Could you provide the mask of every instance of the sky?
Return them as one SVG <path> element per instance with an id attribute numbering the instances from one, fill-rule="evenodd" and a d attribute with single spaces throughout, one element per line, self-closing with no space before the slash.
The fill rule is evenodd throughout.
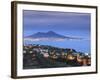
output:
<path id="1" fill-rule="evenodd" d="M 75 36 L 88 37 L 90 36 L 90 27 L 91 25 L 90 26 L 91 21 L 90 23 L 91 19 L 91 14 L 87 13 L 82 13 L 68 12 L 64 12 L 48 11 L 41 11 L 27 10 L 23 10 L 23 26 L 24 36 L 28 36 L 38 32 L 44 32 L 53 31 L 60 34 L 65 35 Z"/>

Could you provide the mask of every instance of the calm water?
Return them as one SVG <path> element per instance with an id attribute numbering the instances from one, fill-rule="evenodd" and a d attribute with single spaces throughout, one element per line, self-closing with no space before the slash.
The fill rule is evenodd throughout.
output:
<path id="1" fill-rule="evenodd" d="M 71 40 L 57 41 L 26 41 L 25 39 L 24 44 L 24 45 L 29 44 L 36 44 L 45 45 L 49 45 L 62 48 L 72 48 L 76 50 L 78 52 L 90 53 L 90 40 Z"/>

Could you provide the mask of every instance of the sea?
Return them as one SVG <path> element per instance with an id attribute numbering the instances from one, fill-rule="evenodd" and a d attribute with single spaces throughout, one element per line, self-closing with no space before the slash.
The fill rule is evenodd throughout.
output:
<path id="1" fill-rule="evenodd" d="M 34 41 L 24 40 L 24 45 L 33 44 L 47 45 L 48 45 L 61 48 L 67 48 L 74 49 L 78 52 L 89 53 L 91 53 L 91 44 L 90 46 L 91 41 L 89 40 L 80 40 L 74 39 L 76 40 L 70 40 L 56 41 L 51 40 L 47 41 Z"/>

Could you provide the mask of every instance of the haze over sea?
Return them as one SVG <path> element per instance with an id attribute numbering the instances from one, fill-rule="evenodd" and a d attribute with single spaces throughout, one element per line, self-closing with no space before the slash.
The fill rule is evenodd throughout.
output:
<path id="1" fill-rule="evenodd" d="M 74 49 L 78 52 L 90 53 L 90 41 L 88 40 L 70 40 L 56 41 L 30 41 L 26 40 L 28 41 L 25 40 L 24 44 L 27 44 L 25 45 L 30 44 L 36 44 L 45 45 L 49 45 L 62 48 L 70 48 Z"/>
<path id="2" fill-rule="evenodd" d="M 28 40 L 26 40 L 28 39 L 24 40 L 24 45 L 33 44 L 47 45 L 48 45 L 61 48 L 69 48 L 74 49 L 78 52 L 90 53 L 90 39 L 87 35 L 81 36 L 73 36 L 75 35 L 71 36 L 73 35 L 68 36 L 67 34 L 67 38 L 68 37 L 72 38 L 70 37 L 78 38 L 83 38 L 81 39 L 65 39 L 61 40 L 57 39 L 54 39 L 50 40 L 52 39 L 45 40 L 47 39 L 41 40 L 34 40 L 36 39 L 29 40 L 31 39 Z M 81 34 L 81 32 L 77 30 L 78 34 Z M 84 33 L 85 33 L 85 32 L 84 31 Z M 24 37 L 24 39 L 25 39 L 25 38 Z"/>

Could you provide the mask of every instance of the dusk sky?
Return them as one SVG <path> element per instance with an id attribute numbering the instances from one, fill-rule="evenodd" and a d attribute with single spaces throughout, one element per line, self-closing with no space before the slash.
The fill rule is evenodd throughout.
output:
<path id="1" fill-rule="evenodd" d="M 78 13 L 66 12 L 62 12 L 46 11 L 41 11 L 27 10 L 23 10 L 23 24 L 24 36 L 26 36 L 39 32 L 44 32 L 53 31 L 60 34 L 65 35 L 78 36 L 85 37 L 89 37 L 90 35 L 90 28 L 91 24 L 90 26 L 91 23 L 90 22 L 91 14 L 87 13 Z"/>

